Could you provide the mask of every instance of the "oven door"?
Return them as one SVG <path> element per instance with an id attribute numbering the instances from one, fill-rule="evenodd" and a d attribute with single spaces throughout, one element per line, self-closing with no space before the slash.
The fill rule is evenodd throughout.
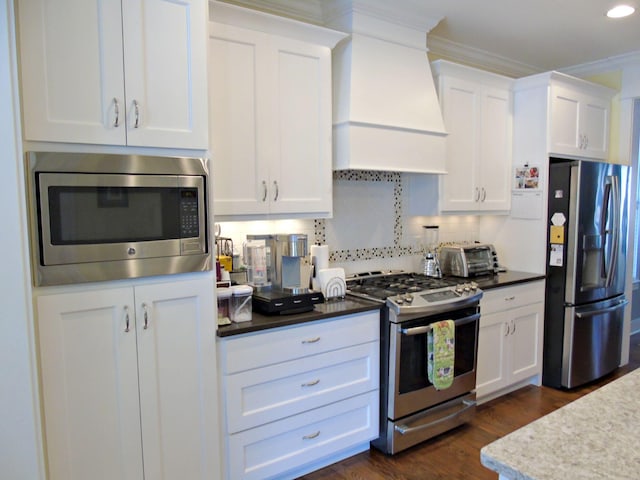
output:
<path id="1" fill-rule="evenodd" d="M 476 376 L 477 342 L 480 315 L 478 306 L 475 306 L 425 317 L 413 316 L 399 323 L 390 323 L 390 342 L 388 408 L 388 416 L 392 421 L 475 390 Z M 437 390 L 428 379 L 427 348 L 427 337 L 431 324 L 443 320 L 455 320 L 455 355 L 453 384 L 444 390 Z"/>

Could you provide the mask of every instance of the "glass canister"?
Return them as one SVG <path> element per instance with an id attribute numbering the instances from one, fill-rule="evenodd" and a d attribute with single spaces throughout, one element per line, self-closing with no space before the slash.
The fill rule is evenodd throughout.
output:
<path id="1" fill-rule="evenodd" d="M 230 319 L 234 322 L 239 322 L 250 321 L 252 318 L 252 298 L 253 288 L 248 285 L 239 285 L 230 288 L 232 292 L 230 306 Z"/>

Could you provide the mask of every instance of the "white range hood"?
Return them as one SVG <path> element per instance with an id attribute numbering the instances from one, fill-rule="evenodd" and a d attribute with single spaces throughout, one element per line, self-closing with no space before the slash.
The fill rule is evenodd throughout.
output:
<path id="1" fill-rule="evenodd" d="M 333 51 L 333 135 L 333 165 L 335 170 L 356 169 L 446 174 L 445 162 L 446 132 L 427 55 L 426 35 L 440 20 L 427 17 L 422 11 L 393 11 L 393 2 L 368 0 L 334 0 L 325 12 L 328 26 L 351 34 L 350 38 L 339 44 Z M 420 9 L 421 2 L 417 2 L 416 10 Z"/>

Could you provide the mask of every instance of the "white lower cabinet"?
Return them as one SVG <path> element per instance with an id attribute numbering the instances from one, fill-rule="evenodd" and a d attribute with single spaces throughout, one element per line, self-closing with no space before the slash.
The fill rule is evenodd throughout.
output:
<path id="1" fill-rule="evenodd" d="M 476 390 L 477 398 L 481 401 L 486 401 L 520 387 L 526 383 L 540 384 L 542 365 L 544 297 L 544 280 L 494 289 L 485 292 L 480 304 L 481 314 L 479 333 Z"/>
<path id="2" fill-rule="evenodd" d="M 213 305 L 213 278 L 207 273 L 203 278 L 155 284 L 143 283 L 128 286 L 72 287 L 60 293 L 47 294 L 39 293 L 36 299 L 39 354 L 48 476 L 48 480 L 69 480 L 216 479 L 220 476 L 216 386 L 215 325 Z"/>
<path id="3" fill-rule="evenodd" d="M 227 479 L 293 478 L 306 468 L 311 470 L 341 459 L 340 455 L 379 436 L 379 310 L 245 335 L 220 339 L 219 348 L 226 428 Z"/>

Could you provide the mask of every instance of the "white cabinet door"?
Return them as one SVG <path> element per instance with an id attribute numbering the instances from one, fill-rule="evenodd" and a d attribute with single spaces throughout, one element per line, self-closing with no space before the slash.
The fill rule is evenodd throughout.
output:
<path id="1" fill-rule="evenodd" d="M 204 279 L 120 288 L 107 288 L 39 296 L 37 300 L 40 367 L 42 378 L 45 432 L 49 474 L 51 480 L 187 478 L 197 480 L 216 478 L 220 475 L 218 447 L 215 340 L 212 278 L 208 276 Z"/>
<path id="2" fill-rule="evenodd" d="M 270 175 L 271 213 L 280 214 L 292 213 L 327 214 L 332 211 L 331 130 L 331 51 L 327 48 L 276 36 L 270 38 L 272 71 L 276 76 L 272 79 L 275 83 L 269 89 L 272 98 L 279 101 L 271 105 L 274 116 L 269 122 L 279 127 L 275 136 L 277 140 L 273 149 L 274 157 L 271 162 Z"/>
<path id="3" fill-rule="evenodd" d="M 447 174 L 441 176 L 441 190 L 440 211 L 473 211 L 477 209 L 480 192 L 478 188 L 477 166 L 480 162 L 480 152 L 477 147 L 480 135 L 480 95 L 476 85 L 471 82 L 451 77 L 446 77 L 441 80 L 440 96 L 447 133 Z"/>
<path id="4" fill-rule="evenodd" d="M 480 145 L 480 154 L 481 160 L 478 164 L 477 178 L 479 178 L 480 198 L 478 209 L 485 211 L 506 211 L 510 209 L 511 187 L 512 135 L 512 94 L 509 90 L 484 87 L 482 97 Z"/>
<path id="5" fill-rule="evenodd" d="M 266 69 L 265 34 L 228 25 L 212 23 L 210 27 L 209 44 L 209 62 L 210 136 L 213 170 L 213 192 L 216 215 L 238 215 L 265 214 L 269 212 L 269 194 L 268 190 L 269 170 L 269 152 L 260 147 L 275 134 L 269 130 L 275 126 L 268 120 L 267 106 L 258 99 L 271 97 L 273 93 L 265 89 L 265 83 L 260 81 L 260 72 Z"/>
<path id="6" fill-rule="evenodd" d="M 206 2 L 202 0 L 171 2 L 164 0 L 119 1 L 73 0 L 19 0 L 19 22 L 24 133 L 26 140 L 100 144 L 203 149 L 208 148 L 206 69 Z"/>
<path id="7" fill-rule="evenodd" d="M 213 156 L 215 214 L 219 216 L 239 216 L 271 214 L 281 215 L 300 214 L 319 216 L 328 215 L 332 209 L 331 145 L 331 50 L 326 47 L 230 25 L 210 23 L 209 48 L 210 148 Z"/>
<path id="8" fill-rule="evenodd" d="M 537 374 L 541 371 L 542 359 L 542 312 L 543 308 L 541 303 L 534 304 L 521 307 L 510 312 L 510 334 L 509 338 L 510 346 L 510 372 L 511 384 L 533 376 Z"/>
<path id="9" fill-rule="evenodd" d="M 137 327 L 141 417 L 145 478 L 209 480 L 217 477 L 217 421 L 215 337 L 216 329 L 213 306 L 212 281 L 207 279 L 161 284 L 136 286 L 135 291 Z"/>
<path id="10" fill-rule="evenodd" d="M 489 393 L 502 389 L 508 383 L 509 369 L 507 354 L 508 350 L 506 345 L 508 334 L 508 328 L 509 316 L 504 312 L 482 316 L 479 330 L 476 387 L 476 395 L 481 398 Z"/>
<path id="11" fill-rule="evenodd" d="M 39 296 L 37 300 L 37 320 L 46 448 L 48 459 L 48 479 L 53 480 L 110 480 L 114 479 L 139 480 L 143 478 L 142 449 L 138 387 L 134 297 L 132 288 L 118 288 L 96 291 Z"/>
<path id="12" fill-rule="evenodd" d="M 556 153 L 579 154 L 579 120 L 580 112 L 579 99 L 575 91 L 557 85 L 551 86 L 551 100 L 550 145 L 550 151 Z"/>
<path id="13" fill-rule="evenodd" d="M 126 87 L 126 114 L 127 144 L 131 146 L 152 146 L 156 147 L 208 149 L 208 125 L 206 43 L 207 13 L 206 0 L 183 0 L 179 2 L 167 0 L 143 0 L 137 1 L 123 0 L 124 64 Z"/>
<path id="14" fill-rule="evenodd" d="M 24 136 L 27 140 L 114 144 L 125 145 L 124 114 L 124 76 L 122 58 L 123 43 L 122 36 L 121 6 L 119 1 L 78 0 L 19 0 L 18 5 L 18 16 L 21 58 L 21 83 Z"/>
<path id="15" fill-rule="evenodd" d="M 609 132 L 610 103 L 608 100 L 595 97 L 586 97 L 582 105 L 581 120 L 581 129 L 583 136 L 583 149 L 589 157 L 606 159 L 608 154 L 609 140 Z"/>

